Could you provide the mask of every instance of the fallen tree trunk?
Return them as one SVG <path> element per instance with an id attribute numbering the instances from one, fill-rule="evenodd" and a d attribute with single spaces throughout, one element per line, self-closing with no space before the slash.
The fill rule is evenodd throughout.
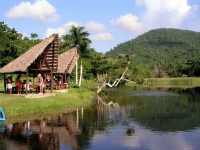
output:
<path id="1" fill-rule="evenodd" d="M 97 95 L 99 95 L 99 94 L 104 87 L 106 86 L 113 87 L 118 85 L 121 80 L 129 81 L 130 82 L 134 82 L 127 79 L 124 79 L 124 76 L 127 70 L 128 70 L 128 66 L 130 63 L 129 61 L 128 64 L 122 75 L 119 79 L 116 79 L 111 85 L 108 81 L 107 83 L 106 77 L 107 79 L 107 74 L 99 75 L 100 74 L 97 75 L 98 83 L 99 83 L 98 86 Z"/>

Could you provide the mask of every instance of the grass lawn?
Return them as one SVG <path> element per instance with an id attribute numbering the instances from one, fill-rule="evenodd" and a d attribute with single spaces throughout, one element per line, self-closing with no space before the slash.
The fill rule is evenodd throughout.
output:
<path id="1" fill-rule="evenodd" d="M 78 108 L 90 106 L 92 104 L 93 96 L 94 92 L 93 92 L 88 88 L 82 86 L 78 88 L 74 88 L 70 86 L 70 87 L 67 93 L 55 93 L 56 95 L 51 97 L 41 98 L 26 98 L 20 95 L 12 94 L 14 95 L 3 94 L 3 82 L 0 82 L 0 108 L 1 106 L 4 111 L 7 119 L 8 118 L 30 118 L 37 118 L 42 115 L 55 114 L 55 115 L 61 112 L 68 112 L 74 110 Z"/>

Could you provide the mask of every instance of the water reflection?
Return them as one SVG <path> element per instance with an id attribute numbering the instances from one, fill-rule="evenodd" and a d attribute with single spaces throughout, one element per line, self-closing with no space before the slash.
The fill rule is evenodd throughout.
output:
<path id="1" fill-rule="evenodd" d="M 135 89 L 109 89 L 108 95 L 104 97 L 98 97 L 94 100 L 94 104 L 88 109 L 81 108 L 71 113 L 61 113 L 56 117 L 46 116 L 36 120 L 29 120 L 25 122 L 18 122 L 0 126 L 0 149 L 4 150 L 13 149 L 59 149 L 63 150 L 68 149 L 127 149 L 200 149 L 199 137 L 200 131 L 200 88 L 183 89 L 164 88 L 152 89 L 147 88 L 139 90 Z"/>
<path id="2" fill-rule="evenodd" d="M 77 135 L 80 135 L 81 132 L 78 126 L 77 121 L 72 114 L 61 113 L 58 117 L 59 118 L 53 118 L 49 117 L 47 118 L 43 118 L 39 120 L 33 120 L 25 122 L 18 122 L 13 124 L 9 124 L 1 131 L 0 135 L 1 139 L 0 141 L 4 139 L 6 141 L 9 139 L 9 142 L 6 142 L 5 143 L 0 146 L 0 149 L 10 149 L 10 142 L 16 147 L 23 149 L 22 145 L 26 145 L 25 149 L 56 149 L 60 150 L 60 143 L 65 144 L 67 145 L 63 147 L 70 147 L 74 149 L 78 149 L 78 144 L 76 138 Z"/>
<path id="3" fill-rule="evenodd" d="M 200 111 L 199 98 L 197 101 L 197 97 L 199 97 L 199 93 L 198 91 L 193 94 L 192 96 L 191 91 L 195 92 L 193 91 L 196 89 L 187 89 L 185 90 L 177 90 L 173 97 L 172 94 L 170 94 L 161 98 L 157 98 L 161 95 L 155 96 L 148 96 L 146 97 L 148 101 L 148 105 L 145 106 L 145 109 L 140 109 L 131 113 L 132 117 L 139 123 L 143 126 L 154 131 L 171 132 L 183 131 L 195 129 L 195 128 L 200 126 Z M 180 97 L 177 97 L 176 94 L 181 95 Z"/>
<path id="4" fill-rule="evenodd" d="M 103 101 L 101 97 L 98 95 L 97 94 L 97 99 L 98 105 L 109 106 L 113 105 L 115 107 L 119 107 L 119 104 L 118 103 L 114 103 L 111 101 L 107 103 Z"/>

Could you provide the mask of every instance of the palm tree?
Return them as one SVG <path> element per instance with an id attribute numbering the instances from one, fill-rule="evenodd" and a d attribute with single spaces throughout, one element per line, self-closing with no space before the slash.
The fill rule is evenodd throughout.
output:
<path id="1" fill-rule="evenodd" d="M 80 55 L 82 56 L 86 51 L 87 47 L 90 45 L 91 41 L 91 40 L 87 38 L 90 34 L 86 31 L 83 30 L 86 28 L 82 27 L 75 27 L 73 24 L 70 29 L 69 34 L 63 36 L 64 43 L 64 47 L 65 46 L 77 47 Z"/>
<path id="2" fill-rule="evenodd" d="M 36 33 L 31 33 L 31 37 L 33 40 L 34 43 L 34 39 L 38 38 L 38 34 Z"/>

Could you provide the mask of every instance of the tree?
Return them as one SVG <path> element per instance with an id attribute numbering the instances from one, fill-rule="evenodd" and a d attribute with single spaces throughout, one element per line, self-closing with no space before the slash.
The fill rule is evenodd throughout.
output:
<path id="1" fill-rule="evenodd" d="M 23 40 L 26 42 L 30 41 L 29 40 L 29 39 L 26 35 Z"/>
<path id="2" fill-rule="evenodd" d="M 126 73 L 128 69 L 128 65 L 131 63 L 129 61 L 126 67 L 126 68 L 122 74 L 120 78 L 116 79 L 115 80 L 111 85 L 107 79 L 109 78 L 107 78 L 107 74 L 99 74 L 97 75 L 98 83 L 97 95 L 99 95 L 102 89 L 106 86 L 111 87 L 115 87 L 119 84 L 121 80 L 124 80 L 130 82 L 137 83 L 135 82 L 134 82 L 125 78 L 125 73 Z"/>
<path id="3" fill-rule="evenodd" d="M 31 33 L 31 37 L 33 40 L 34 41 L 37 37 L 38 39 L 38 34 L 36 33 Z"/>
<path id="4" fill-rule="evenodd" d="M 0 67 L 2 67 L 11 61 L 19 56 L 20 54 L 21 49 L 20 48 L 20 44 L 21 38 L 20 40 L 21 34 L 17 32 L 14 28 L 12 29 L 9 28 L 4 22 L 0 22 Z"/>
<path id="5" fill-rule="evenodd" d="M 91 44 L 91 40 L 87 38 L 90 34 L 86 31 L 84 31 L 84 27 L 79 27 L 71 26 L 69 33 L 69 34 L 63 36 L 62 38 L 64 41 L 64 46 L 66 46 L 77 47 L 80 55 L 83 56 L 86 51 L 86 50 L 89 46 Z"/>
<path id="6" fill-rule="evenodd" d="M 105 55 L 97 53 L 94 53 L 93 58 L 92 56 L 92 61 L 90 62 L 92 66 L 91 67 L 91 72 L 92 72 L 94 77 L 97 77 L 97 74 L 103 74 L 108 72 L 108 70 L 112 68 L 112 63 L 108 61 L 108 59 Z"/>
<path id="7" fill-rule="evenodd" d="M 113 75 L 115 71 L 113 73 L 113 70 L 117 70 L 113 68 L 115 68 L 115 66 L 112 68 L 112 74 L 110 71 L 110 75 L 108 72 L 100 73 L 98 72 L 97 76 L 98 84 L 97 95 L 99 95 L 102 89 L 107 86 L 108 87 L 115 87 L 119 85 L 121 81 L 126 82 L 126 81 L 135 83 L 137 82 L 132 81 L 129 76 L 132 76 L 130 75 L 126 75 L 130 66 L 129 66 L 131 63 L 133 57 L 135 57 L 135 53 L 134 55 L 122 55 L 119 57 L 123 60 L 122 62 L 119 58 L 118 62 L 115 62 L 115 64 L 117 64 L 116 68 L 120 68 L 120 66 L 124 70 L 123 73 L 120 73 L 119 76 Z M 121 68 L 120 70 L 120 71 L 117 71 L 118 73 L 122 71 L 121 70 Z M 109 77 L 113 76 L 112 77 L 112 78 Z M 124 69 L 125 68 L 125 71 Z"/>

